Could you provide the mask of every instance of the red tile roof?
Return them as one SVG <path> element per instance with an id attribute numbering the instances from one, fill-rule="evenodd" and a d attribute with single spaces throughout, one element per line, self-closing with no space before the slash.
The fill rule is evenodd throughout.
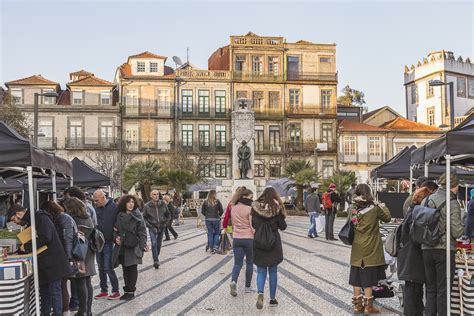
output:
<path id="1" fill-rule="evenodd" d="M 68 82 L 67 86 L 113 86 L 114 84 L 110 82 L 92 75 L 92 76 L 85 77 L 72 82 Z"/>
<path id="2" fill-rule="evenodd" d="M 398 118 L 393 119 L 384 123 L 384 124 L 380 125 L 380 127 L 389 129 L 393 130 L 410 131 L 443 131 L 439 128 L 434 126 L 431 126 L 409 120 L 402 117 L 398 117 Z"/>
<path id="3" fill-rule="evenodd" d="M 146 58 L 150 58 L 167 59 L 167 57 L 151 53 L 152 52 L 145 51 L 145 52 L 138 54 L 129 56 L 127 60 L 127 64 L 131 58 L 139 58 L 137 59 Z"/>
<path id="4" fill-rule="evenodd" d="M 70 73 L 70 76 L 92 76 L 90 75 L 94 76 L 94 74 L 84 70 L 80 70 L 75 72 Z"/>
<path id="5" fill-rule="evenodd" d="M 387 132 L 390 130 L 380 127 L 378 127 L 350 120 L 345 119 L 339 122 L 339 127 L 343 129 L 341 130 L 344 132 L 357 131 L 374 131 Z"/>
<path id="6" fill-rule="evenodd" d="M 40 75 L 34 75 L 29 77 L 16 80 L 7 82 L 4 84 L 8 87 L 10 85 L 59 85 L 59 83 L 49 80 L 43 77 L 39 74 Z"/>
<path id="7" fill-rule="evenodd" d="M 401 115 L 397 113 L 397 112 L 390 107 L 388 106 L 383 106 L 383 107 L 376 109 L 372 111 L 368 112 L 364 114 L 363 115 L 363 121 L 364 121 L 382 111 L 387 110 L 393 113 L 394 115 L 399 116 Z"/>

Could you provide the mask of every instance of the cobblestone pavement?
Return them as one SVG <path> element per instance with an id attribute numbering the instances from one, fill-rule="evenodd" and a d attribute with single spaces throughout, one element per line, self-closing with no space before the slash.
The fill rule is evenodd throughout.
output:
<path id="1" fill-rule="evenodd" d="M 157 271 L 152 266 L 151 252 L 145 254 L 144 264 L 140 265 L 135 299 L 126 303 L 122 301 L 96 300 L 92 303 L 94 314 L 113 315 L 230 315 L 265 315 L 269 314 L 282 315 L 346 315 L 351 313 L 351 288 L 348 283 L 350 248 L 339 241 L 334 242 L 326 241 L 323 235 L 314 239 L 306 238 L 308 218 L 304 217 L 288 217 L 288 230 L 282 233 L 283 246 L 285 261 L 279 266 L 277 298 L 279 302 L 279 307 L 269 307 L 268 281 L 267 280 L 263 311 L 258 311 L 255 306 L 256 300 L 256 293 L 244 293 L 244 267 L 240 275 L 237 287 L 238 296 L 234 298 L 229 295 L 230 276 L 233 264 L 233 255 L 211 255 L 205 252 L 206 236 L 204 229 L 196 227 L 196 219 L 187 219 L 185 224 L 175 227 L 180 237 L 176 240 L 164 241 L 160 257 L 161 265 Z M 401 314 L 398 298 L 376 300 L 384 315 Z M 95 295 L 99 290 L 99 278 L 95 275 L 93 282 Z M 343 219 L 336 219 L 335 230 L 337 233 L 343 224 Z M 120 287 L 124 285 L 120 266 L 116 271 L 119 277 Z M 252 283 L 255 287 L 255 272 Z"/>

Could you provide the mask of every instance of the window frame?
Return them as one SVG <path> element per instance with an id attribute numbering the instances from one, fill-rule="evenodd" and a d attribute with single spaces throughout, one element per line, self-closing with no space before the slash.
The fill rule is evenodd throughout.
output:
<path id="1" fill-rule="evenodd" d="M 265 177 L 265 160 L 263 159 L 255 159 L 254 162 L 254 167 L 255 171 L 254 173 L 254 177 Z"/>
<path id="2" fill-rule="evenodd" d="M 380 136 L 369 136 L 368 143 L 369 148 L 368 152 L 368 156 L 371 157 L 381 157 L 382 153 L 382 137 Z M 378 152 L 377 150 L 378 148 Z"/>
<path id="3" fill-rule="evenodd" d="M 436 122 L 435 113 L 435 107 L 433 106 L 426 108 L 427 120 L 427 125 L 431 126 L 435 126 Z M 432 123 L 431 125 L 431 121 L 432 119 Z"/>
<path id="4" fill-rule="evenodd" d="M 159 72 L 159 69 L 158 62 L 150 62 L 149 65 L 150 73 L 155 73 Z"/>
<path id="5" fill-rule="evenodd" d="M 466 98 L 467 94 L 467 79 L 463 77 L 456 77 L 456 93 L 457 97 L 459 97 Z M 460 90 L 460 82 L 461 80 L 464 84 L 464 89 L 462 90 Z"/>
<path id="6" fill-rule="evenodd" d="M 355 157 L 357 153 L 357 141 L 356 136 L 350 135 L 347 135 L 343 136 L 343 154 L 344 156 L 348 156 Z"/>
<path id="7" fill-rule="evenodd" d="M 215 113 L 218 114 L 224 114 L 227 112 L 226 105 L 226 99 L 227 91 L 225 90 L 215 90 L 214 93 L 214 103 Z M 218 95 L 218 93 L 222 93 L 224 95 Z"/>
<path id="8" fill-rule="evenodd" d="M 24 102 L 23 93 L 23 89 L 19 88 L 12 88 L 10 92 L 10 101 L 12 105 L 21 104 L 25 103 Z M 14 95 L 14 92 L 19 92 L 19 97 Z M 19 98 L 19 101 L 17 102 L 15 102 L 15 98 Z"/>
<path id="9" fill-rule="evenodd" d="M 426 81 L 426 86 L 427 84 L 426 91 L 426 97 L 427 99 L 430 98 L 434 97 L 434 87 L 430 85 L 430 82 L 434 81 L 436 79 L 430 79 Z"/>
<path id="10" fill-rule="evenodd" d="M 216 125 L 215 126 L 215 147 L 218 148 L 224 148 L 226 147 L 227 137 L 227 126 L 223 124 L 218 124 Z"/>
<path id="11" fill-rule="evenodd" d="M 72 93 L 72 105 L 83 105 L 84 103 L 84 91 L 82 90 L 73 90 Z M 76 103 L 76 100 L 79 100 L 78 98 L 75 98 L 75 94 L 80 94 L 81 98 L 80 97 L 80 103 Z"/>
<path id="12" fill-rule="evenodd" d="M 321 108 L 326 109 L 330 108 L 331 107 L 332 89 L 321 89 Z M 325 103 L 327 100 L 327 105 L 325 105 Z"/>
<path id="13" fill-rule="evenodd" d="M 216 159 L 215 168 L 215 177 L 218 178 L 226 178 L 227 176 L 227 161 L 224 159 Z"/>
<path id="14" fill-rule="evenodd" d="M 142 73 L 146 72 L 146 63 L 142 61 L 137 61 L 137 73 Z"/>
<path id="15" fill-rule="evenodd" d="M 281 177 L 281 160 L 279 159 L 270 159 L 269 166 L 269 177 L 273 178 L 276 177 Z M 277 171 L 276 167 L 277 169 L 278 167 L 278 171 L 276 174 L 275 171 Z"/>
<path id="16" fill-rule="evenodd" d="M 181 127 L 181 146 L 184 147 L 193 147 L 193 140 L 194 142 L 193 136 L 194 138 L 193 132 L 193 128 L 194 128 L 193 124 L 182 124 Z M 186 133 L 186 137 L 184 137 L 185 135 Z"/>
<path id="17" fill-rule="evenodd" d="M 198 127 L 198 143 L 200 148 L 203 147 L 210 147 L 211 141 L 210 136 L 211 128 L 209 124 L 199 124 Z"/>
<path id="18" fill-rule="evenodd" d="M 99 94 L 100 98 L 100 105 L 111 105 L 111 92 L 107 90 L 101 90 Z M 108 102 L 106 103 L 104 103 L 104 100 L 108 100 Z M 107 95 L 106 99 L 105 97 L 104 99 L 104 95 Z"/>
<path id="19" fill-rule="evenodd" d="M 208 90 L 198 90 L 198 113 L 203 114 L 209 114 L 210 112 L 210 91 Z M 207 95 L 201 95 L 201 93 L 207 93 Z"/>
<path id="20" fill-rule="evenodd" d="M 326 179 L 330 177 L 334 174 L 334 161 L 332 160 L 322 160 L 322 175 L 323 179 Z"/>
<path id="21" fill-rule="evenodd" d="M 183 114 L 192 114 L 193 112 L 193 90 L 191 89 L 185 89 L 181 90 L 181 110 Z M 190 93 L 189 95 L 185 94 L 187 95 L 184 94 L 188 92 Z M 186 102 L 183 101 L 187 100 L 186 101 Z M 185 106 L 186 104 L 186 108 Z"/>

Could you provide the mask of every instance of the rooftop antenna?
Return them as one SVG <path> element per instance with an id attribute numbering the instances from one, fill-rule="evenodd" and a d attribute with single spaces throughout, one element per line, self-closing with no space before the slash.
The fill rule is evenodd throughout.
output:
<path id="1" fill-rule="evenodd" d="M 181 66 L 182 64 L 182 63 L 181 59 L 177 56 L 173 56 L 172 58 L 175 63 L 176 67 L 177 70 L 178 66 Z"/>
<path id="2" fill-rule="evenodd" d="M 186 49 L 187 61 L 188 66 L 189 64 L 189 47 L 187 47 Z"/>

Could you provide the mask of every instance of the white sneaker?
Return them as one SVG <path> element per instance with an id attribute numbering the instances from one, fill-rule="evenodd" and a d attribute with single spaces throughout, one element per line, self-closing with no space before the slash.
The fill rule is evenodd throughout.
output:
<path id="1" fill-rule="evenodd" d="M 236 297 L 237 295 L 236 286 L 236 282 L 231 282 L 230 285 L 230 292 L 231 296 Z"/>
<path id="2" fill-rule="evenodd" d="M 251 287 L 245 287 L 245 293 L 252 293 L 256 292 L 256 289 Z"/>

